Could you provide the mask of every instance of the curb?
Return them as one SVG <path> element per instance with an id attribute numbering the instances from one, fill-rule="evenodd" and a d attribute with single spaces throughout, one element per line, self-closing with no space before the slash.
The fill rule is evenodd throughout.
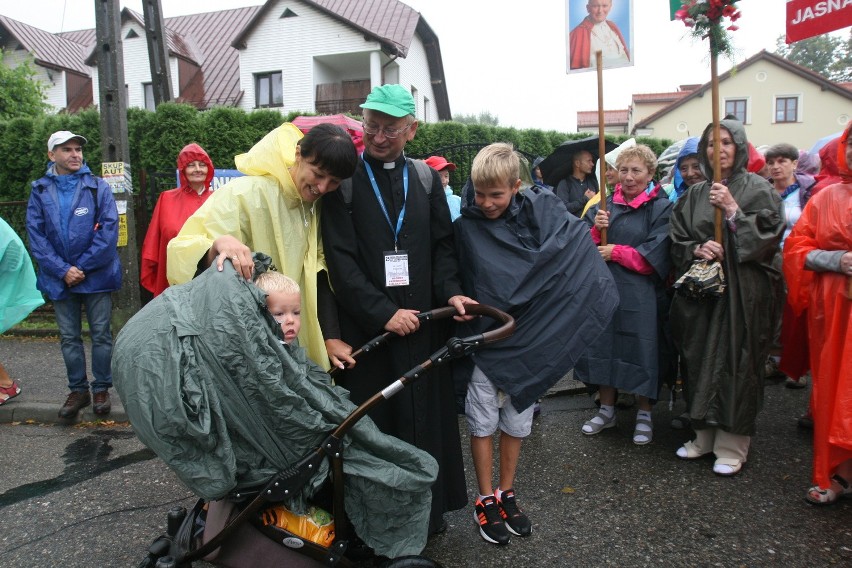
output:
<path id="1" fill-rule="evenodd" d="M 129 422 L 126 413 L 120 404 L 113 403 L 111 413 L 105 416 L 95 415 L 90 406 L 80 411 L 75 419 L 63 419 L 58 416 L 58 411 L 61 403 L 30 402 L 25 401 L 10 401 L 0 407 L 0 423 L 5 424 L 16 422 L 31 422 L 72 426 L 84 422 L 94 422 L 107 420 L 115 422 Z"/>

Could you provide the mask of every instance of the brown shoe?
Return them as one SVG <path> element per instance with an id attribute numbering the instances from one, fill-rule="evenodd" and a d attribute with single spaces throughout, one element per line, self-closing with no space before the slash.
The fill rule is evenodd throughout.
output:
<path id="1" fill-rule="evenodd" d="M 81 409 L 91 404 L 91 394 L 87 391 L 72 391 L 68 396 L 65 402 L 59 411 L 59 418 L 75 418 Z"/>
<path id="2" fill-rule="evenodd" d="M 93 394 L 94 400 L 93 410 L 96 415 L 105 415 L 110 413 L 111 409 L 111 404 L 108 391 L 101 391 Z"/>

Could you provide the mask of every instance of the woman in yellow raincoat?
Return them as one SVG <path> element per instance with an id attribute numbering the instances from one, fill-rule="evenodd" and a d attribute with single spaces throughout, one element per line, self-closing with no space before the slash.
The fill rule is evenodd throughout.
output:
<path id="1" fill-rule="evenodd" d="M 316 125 L 304 137 L 296 126 L 286 123 L 269 133 L 246 153 L 235 157 L 236 167 L 247 176 L 237 178 L 219 189 L 187 220 L 180 232 L 167 246 L 167 274 L 170 285 L 185 283 L 190 280 L 199 268 L 206 268 L 215 262 L 221 271 L 225 259 L 229 259 L 244 277 L 250 278 L 253 269 L 252 252 L 262 252 L 270 256 L 277 270 L 296 280 L 303 291 L 302 302 L 303 325 L 299 337 L 310 358 L 323 366 L 329 360 L 317 318 L 317 273 L 326 269 L 318 227 L 320 211 L 318 200 L 323 194 L 336 190 L 342 180 L 352 176 L 357 164 L 357 154 L 350 136 L 339 127 L 329 124 Z"/>

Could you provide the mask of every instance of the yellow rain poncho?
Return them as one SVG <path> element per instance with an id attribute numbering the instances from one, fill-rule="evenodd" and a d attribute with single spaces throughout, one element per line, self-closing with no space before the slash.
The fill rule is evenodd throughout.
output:
<path id="1" fill-rule="evenodd" d="M 296 143 L 304 136 L 295 125 L 285 123 L 268 134 L 246 153 L 235 157 L 236 167 L 247 176 L 238 178 L 217 190 L 186 222 L 180 232 L 169 244 L 167 250 L 167 274 L 170 285 L 186 283 L 194 276 L 199 261 L 211 247 L 215 239 L 225 234 L 233 236 L 253 251 L 268 254 L 279 271 L 297 281 L 302 289 L 302 324 L 299 340 L 311 359 L 324 367 L 329 363 L 317 317 L 317 272 L 326 268 L 318 229 L 320 205 L 303 203 L 288 170 L 295 162 Z"/>

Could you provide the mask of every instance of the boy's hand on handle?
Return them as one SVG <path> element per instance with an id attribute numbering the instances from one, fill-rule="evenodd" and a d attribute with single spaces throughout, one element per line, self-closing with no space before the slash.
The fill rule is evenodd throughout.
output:
<path id="1" fill-rule="evenodd" d="M 453 317 L 457 321 L 468 321 L 474 318 L 476 316 L 467 315 L 464 306 L 466 304 L 478 304 L 478 302 L 466 296 L 460 295 L 452 296 L 448 301 L 448 305 L 454 306 L 460 315 Z"/>
<path id="2" fill-rule="evenodd" d="M 356 365 L 356 361 L 351 355 L 353 351 L 352 347 L 345 342 L 339 339 L 326 339 L 325 344 L 331 365 L 334 367 L 342 369 L 351 368 Z"/>
<path id="3" fill-rule="evenodd" d="M 237 239 L 230 235 L 223 235 L 215 239 L 208 254 L 208 259 L 216 259 L 217 270 L 222 272 L 225 260 L 230 259 L 236 270 L 248 281 L 252 278 L 254 267 L 254 263 L 251 250 Z"/>
<path id="4" fill-rule="evenodd" d="M 419 329 L 420 322 L 416 315 L 419 313 L 418 310 L 406 309 L 398 309 L 397 311 L 385 325 L 384 329 L 401 336 L 405 336 Z"/>

